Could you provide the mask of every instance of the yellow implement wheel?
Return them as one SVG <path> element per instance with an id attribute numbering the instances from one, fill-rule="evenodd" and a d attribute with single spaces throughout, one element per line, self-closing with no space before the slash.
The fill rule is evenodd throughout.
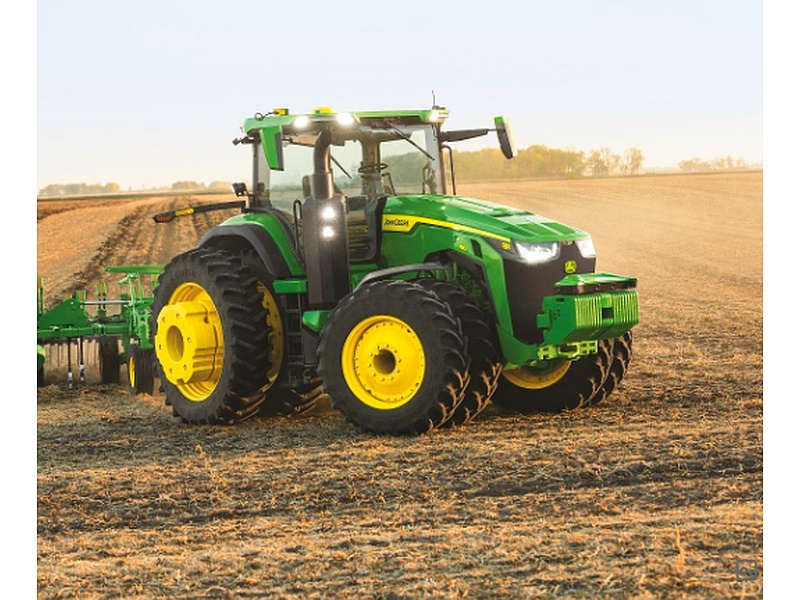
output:
<path id="1" fill-rule="evenodd" d="M 352 391 L 363 403 L 374 408 L 385 410 L 395 409 L 407 403 L 420 388 L 425 374 L 425 353 L 420 339 L 407 323 L 397 318 L 386 315 L 376 315 L 363 320 L 355 326 L 345 340 L 342 352 L 342 368 L 345 380 Z"/>
<path id="2" fill-rule="evenodd" d="M 174 384 L 187 399 L 197 402 L 203 401 L 209 397 L 216 387 L 223 367 L 224 343 L 221 323 L 215 304 L 207 291 L 200 285 L 194 282 L 187 282 L 178 286 L 172 294 L 167 305 L 162 308 L 157 317 L 158 329 L 155 340 L 157 356 L 169 381 Z"/>
<path id="3" fill-rule="evenodd" d="M 516 369 L 503 371 L 502 376 L 518 387 L 526 389 L 543 389 L 549 387 L 557 382 L 565 376 L 571 365 L 571 361 L 565 360 L 557 363 L 547 369 L 537 369 L 530 367 L 520 367 Z"/>
<path id="4" fill-rule="evenodd" d="M 142 394 L 152 394 L 154 389 L 154 374 L 153 353 L 152 349 L 142 349 L 138 342 L 130 344 L 127 366 L 129 389 L 133 395 Z"/>

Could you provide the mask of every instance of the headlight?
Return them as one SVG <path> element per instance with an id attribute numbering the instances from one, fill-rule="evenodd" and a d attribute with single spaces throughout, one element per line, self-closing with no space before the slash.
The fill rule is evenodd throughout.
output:
<path id="1" fill-rule="evenodd" d="M 579 251 L 584 258 L 592 258 L 596 257 L 596 253 L 595 248 L 593 242 L 591 238 L 587 238 L 580 240 L 576 240 L 575 243 Z"/>
<path id="2" fill-rule="evenodd" d="M 558 242 L 540 243 L 528 243 L 515 241 L 517 252 L 524 261 L 530 264 L 537 264 L 549 261 L 555 259 L 559 254 L 560 245 Z"/>
<path id="3" fill-rule="evenodd" d="M 336 120 L 339 125 L 346 126 L 350 126 L 355 123 L 355 119 L 352 114 L 348 113 L 338 113 L 336 116 Z"/>
<path id="4" fill-rule="evenodd" d="M 336 211 L 332 206 L 328 205 L 321 212 L 321 217 L 326 220 L 331 221 L 335 219 L 336 215 Z"/>
<path id="5" fill-rule="evenodd" d="M 296 129 L 304 129 L 309 126 L 310 122 L 311 122 L 309 117 L 304 115 L 300 115 L 294 120 L 293 124 Z"/>

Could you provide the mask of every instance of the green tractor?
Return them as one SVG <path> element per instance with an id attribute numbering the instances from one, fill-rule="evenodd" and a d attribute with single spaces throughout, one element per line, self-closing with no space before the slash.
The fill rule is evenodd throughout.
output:
<path id="1" fill-rule="evenodd" d="M 497 116 L 491 129 L 445 130 L 446 108 L 338 113 L 324 107 L 302 115 L 281 108 L 246 120 L 234 144 L 252 147 L 252 186 L 237 182 L 231 187 L 241 201 L 222 205 L 242 211 L 206 233 L 196 248 L 172 259 L 160 277 L 153 306 L 157 367 L 169 406 L 185 422 L 203 424 L 234 423 L 259 414 L 285 414 L 306 411 L 324 392 L 346 419 L 365 431 L 402 435 L 467 423 L 492 402 L 513 412 L 558 411 L 591 405 L 611 394 L 628 369 L 632 350 L 632 327 L 639 321 L 635 278 L 595 272 L 595 250 L 589 234 L 529 212 L 457 195 L 451 143 L 496 132 L 503 155 L 511 159 L 516 153 L 507 120 Z M 155 215 L 159 222 L 221 205 Z"/>

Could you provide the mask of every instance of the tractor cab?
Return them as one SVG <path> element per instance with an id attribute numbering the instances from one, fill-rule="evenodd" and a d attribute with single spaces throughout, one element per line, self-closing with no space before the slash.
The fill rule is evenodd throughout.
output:
<path id="1" fill-rule="evenodd" d="M 387 197 L 401 195 L 444 193 L 445 186 L 440 127 L 448 113 L 442 110 L 359 113 L 335 113 L 325 107 L 308 114 L 292 115 L 280 108 L 265 116 L 259 115 L 245 121 L 243 128 L 247 135 L 233 142 L 253 144 L 253 193 L 246 193 L 243 185 L 238 183 L 239 195 L 248 195 L 251 210 L 279 211 L 290 224 L 300 246 L 302 242 L 302 201 L 312 196 L 312 187 L 315 143 L 322 131 L 329 130 L 331 134 L 329 158 L 334 191 L 345 198 L 349 259 L 354 263 L 375 261 L 379 249 L 381 213 Z"/>
<path id="2" fill-rule="evenodd" d="M 244 136 L 233 142 L 253 144 L 253 193 L 247 193 L 245 184 L 238 184 L 238 195 L 248 195 L 251 210 L 268 210 L 281 212 L 302 245 L 302 201 L 312 196 L 314 148 L 322 130 L 331 131 L 331 141 L 329 157 L 334 191 L 345 197 L 349 258 L 352 263 L 375 262 L 379 253 L 381 216 L 386 199 L 393 196 L 442 195 L 447 192 L 446 171 L 450 176 L 450 192 L 455 192 L 451 153 L 446 141 L 457 141 L 486 134 L 490 129 L 479 129 L 445 132 L 442 126 L 449 113 L 446 109 L 436 107 L 425 110 L 382 111 L 348 113 L 336 113 L 328 108 L 317 108 L 312 113 L 292 115 L 285 109 L 277 109 L 266 115 L 257 114 L 243 123 Z M 510 157 L 514 152 L 505 121 L 499 118 L 496 122 L 502 150 Z"/>

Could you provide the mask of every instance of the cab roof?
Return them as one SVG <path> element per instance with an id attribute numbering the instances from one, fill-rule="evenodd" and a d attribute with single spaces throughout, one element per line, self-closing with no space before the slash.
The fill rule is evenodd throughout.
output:
<path id="1" fill-rule="evenodd" d="M 265 114 L 257 113 L 252 117 L 245 120 L 242 126 L 242 131 L 248 134 L 257 130 L 269 129 L 273 130 L 282 129 L 300 131 L 313 124 L 318 126 L 323 123 L 345 127 L 357 124 L 372 124 L 378 127 L 387 126 L 442 123 L 449 115 L 447 108 L 437 107 L 422 109 L 385 110 L 348 112 L 338 112 L 328 107 L 319 107 L 308 113 L 292 113 L 288 108 L 277 108 Z"/>

